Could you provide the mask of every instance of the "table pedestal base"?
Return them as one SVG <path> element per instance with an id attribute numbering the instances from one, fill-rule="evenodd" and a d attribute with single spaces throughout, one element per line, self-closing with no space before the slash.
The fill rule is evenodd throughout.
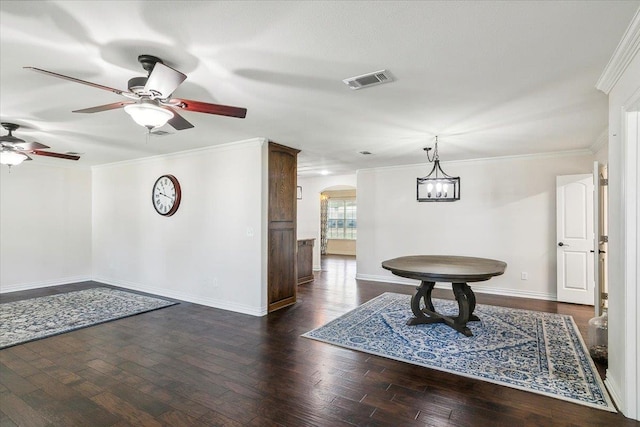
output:
<path id="1" fill-rule="evenodd" d="M 452 283 L 453 291 L 458 303 L 459 311 L 458 316 L 454 317 L 446 316 L 436 312 L 432 302 L 431 294 L 436 282 L 426 281 L 422 281 L 420 286 L 416 287 L 417 293 L 411 298 L 411 308 L 415 317 L 408 320 L 406 324 L 411 326 L 421 324 L 444 323 L 466 336 L 473 336 L 472 331 L 465 325 L 470 321 L 479 321 L 480 319 L 473 314 L 476 304 L 475 295 L 467 283 Z"/>

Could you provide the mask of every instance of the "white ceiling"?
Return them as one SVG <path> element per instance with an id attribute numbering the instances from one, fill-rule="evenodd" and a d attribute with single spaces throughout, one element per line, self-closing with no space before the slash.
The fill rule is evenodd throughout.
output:
<path id="1" fill-rule="evenodd" d="M 340 174 L 362 168 L 426 162 L 422 149 L 438 135 L 442 161 L 586 149 L 605 136 L 608 117 L 607 97 L 594 87 L 639 6 L 640 1 L 536 1 L 500 2 L 264 1 L 103 1 L 0 2 L 0 6 L 0 120 L 24 125 L 14 136 L 50 145 L 52 151 L 84 153 L 77 166 L 90 166 L 260 137 L 303 150 L 299 158 L 299 175 L 312 176 L 323 170 Z M 176 97 L 248 108 L 246 120 L 184 111 L 184 115 L 196 128 L 177 132 L 167 126 L 170 135 L 150 137 L 122 109 L 92 114 L 78 114 L 70 111 L 125 100 L 116 94 L 25 70 L 27 65 L 126 90 L 128 78 L 146 75 L 137 61 L 138 54 L 154 54 L 189 77 L 174 93 Z M 357 91 L 349 90 L 342 79 L 383 69 L 389 69 L 398 81 Z M 63 164 L 73 162 L 36 156 L 36 162 Z M 363 149 L 374 153 L 368 156 L 359 154 Z"/>

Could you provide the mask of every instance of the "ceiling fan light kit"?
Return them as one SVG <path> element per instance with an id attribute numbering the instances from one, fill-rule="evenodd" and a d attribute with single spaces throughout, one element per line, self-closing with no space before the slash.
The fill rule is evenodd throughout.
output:
<path id="1" fill-rule="evenodd" d="M 170 119 L 174 117 L 174 113 L 171 111 L 154 104 L 154 101 L 148 100 L 143 100 L 139 103 L 126 105 L 124 108 L 125 112 L 129 114 L 137 124 L 147 128 L 150 132 L 153 128 L 164 126 Z"/>
<path id="2" fill-rule="evenodd" d="M 11 166 L 15 166 L 21 164 L 25 160 L 30 159 L 26 154 L 9 150 L 5 150 L 4 147 L 0 153 L 0 164 Z"/>
<path id="3" fill-rule="evenodd" d="M 460 177 L 453 177 L 445 173 L 440 166 L 438 151 L 438 137 L 436 136 L 434 155 L 433 159 L 429 157 L 430 147 L 423 148 L 430 163 L 433 161 L 434 165 L 430 172 L 427 176 L 417 178 L 417 202 L 450 202 L 460 200 Z"/>

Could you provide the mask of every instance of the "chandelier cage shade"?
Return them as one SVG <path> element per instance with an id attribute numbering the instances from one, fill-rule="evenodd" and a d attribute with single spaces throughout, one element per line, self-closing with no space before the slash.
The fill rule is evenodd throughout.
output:
<path id="1" fill-rule="evenodd" d="M 171 111 L 154 104 L 153 102 L 141 102 L 141 103 L 126 105 L 124 108 L 125 112 L 129 114 L 136 123 L 151 130 L 151 129 L 165 125 L 174 115 Z"/>
<path id="2" fill-rule="evenodd" d="M 447 174 L 441 169 L 438 153 L 438 142 L 436 136 L 435 151 L 433 160 L 429 159 L 429 148 L 424 149 L 430 162 L 433 161 L 433 167 L 427 176 L 417 178 L 417 202 L 450 202 L 460 200 L 460 177 L 454 177 Z"/>

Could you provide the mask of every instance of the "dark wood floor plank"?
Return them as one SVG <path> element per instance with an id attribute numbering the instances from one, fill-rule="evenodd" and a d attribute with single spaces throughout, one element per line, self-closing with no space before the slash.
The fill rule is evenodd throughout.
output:
<path id="1" fill-rule="evenodd" d="M 4 365 L 16 374 L 22 377 L 27 377 L 39 373 L 39 369 L 33 365 L 33 362 L 28 362 L 20 358 L 17 357 L 13 358 L 8 358 L 1 363 Z"/>
<path id="2" fill-rule="evenodd" d="M 162 423 L 157 420 L 151 415 L 134 407 L 126 401 L 109 392 L 104 392 L 91 398 L 91 400 L 110 412 L 120 416 L 133 425 L 142 425 L 151 427 L 162 426 Z"/>
<path id="3" fill-rule="evenodd" d="M 0 396 L 1 407 L 0 408 L 5 415 L 14 423 L 21 426 L 40 427 L 44 427 L 52 425 L 51 421 L 45 418 L 42 413 L 33 408 L 16 395 L 12 393 L 5 393 Z"/>
<path id="4" fill-rule="evenodd" d="M 76 390 L 60 382 L 43 372 L 27 377 L 27 380 L 56 400 L 64 400 L 76 398 L 80 395 Z"/>
<path id="5" fill-rule="evenodd" d="M 210 426 L 240 427 L 244 427 L 251 424 L 237 421 L 222 414 L 216 411 L 210 410 L 205 414 L 198 419 L 201 424 L 199 425 Z M 262 424 L 256 424 L 259 425 L 268 425 L 268 423 L 264 423 Z"/>
<path id="6" fill-rule="evenodd" d="M 177 382 L 165 384 L 164 386 L 159 386 L 151 383 L 140 386 L 139 390 L 160 402 L 167 404 L 175 410 L 197 419 L 210 411 L 210 409 L 186 397 L 179 395 L 174 391 L 178 384 Z"/>
<path id="7" fill-rule="evenodd" d="M 38 390 L 21 397 L 26 403 L 55 424 L 61 426 L 78 426 L 91 425 L 97 427 L 106 427 L 118 422 L 120 418 L 110 413 L 84 397 L 72 397 L 60 398 L 42 390 Z"/>
<path id="8" fill-rule="evenodd" d="M 184 302 L 171 307 L 0 350 L 0 425 L 13 426 L 123 426 L 138 425 L 193 426 L 424 426 L 441 427 L 480 426 L 639 426 L 619 414 L 610 413 L 539 395 L 363 353 L 300 337 L 303 333 L 320 326 L 386 291 L 412 295 L 415 287 L 376 282 L 355 281 L 355 258 L 334 256 L 323 258 L 323 271 L 316 273 L 314 282 L 298 287 L 298 303 L 260 318 Z M 521 298 L 476 294 L 479 303 L 573 315 L 583 334 L 594 309 L 590 307 Z M 1 303 L 107 285 L 86 282 L 0 295 Z M 454 299 L 450 289 L 434 289 L 434 298 Z"/>
<path id="9" fill-rule="evenodd" d="M 38 389 L 38 387 L 30 382 L 25 378 L 19 375 L 15 372 L 7 367 L 4 363 L 0 363 L 0 383 L 4 386 L 13 394 L 19 396 L 23 394 L 29 393 Z"/>
<path id="10" fill-rule="evenodd" d="M 164 425 L 174 427 L 203 427 L 203 421 L 183 413 L 177 410 L 172 410 L 162 414 L 158 419 Z"/>
<path id="11" fill-rule="evenodd" d="M 18 427 L 18 425 L 9 418 L 4 412 L 0 411 L 0 426 L 5 427 Z"/>

